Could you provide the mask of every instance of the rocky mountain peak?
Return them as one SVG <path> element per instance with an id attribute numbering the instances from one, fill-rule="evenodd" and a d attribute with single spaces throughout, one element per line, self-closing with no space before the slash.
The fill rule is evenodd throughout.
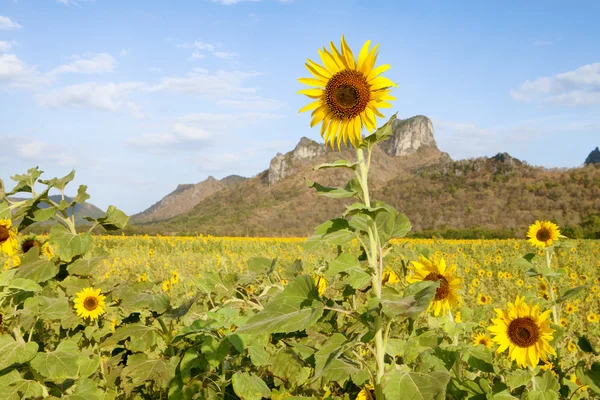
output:
<path id="1" fill-rule="evenodd" d="M 584 163 L 586 165 L 596 164 L 600 164 L 600 151 L 599 147 L 597 147 L 589 154 Z"/>
<path id="2" fill-rule="evenodd" d="M 327 152 L 326 147 L 306 137 L 302 137 L 300 141 L 292 151 L 285 154 L 278 153 L 271 161 L 269 169 L 266 175 L 266 180 L 270 186 L 271 185 L 294 173 L 294 161 L 310 160 Z"/>
<path id="3" fill-rule="evenodd" d="M 398 119 L 394 120 L 392 124 L 393 133 L 391 138 L 381 144 L 381 148 L 388 154 L 392 156 L 403 156 L 412 154 L 423 148 L 429 147 L 438 148 L 435 141 L 432 121 L 428 118 L 424 116 L 419 115 L 404 120 Z"/>

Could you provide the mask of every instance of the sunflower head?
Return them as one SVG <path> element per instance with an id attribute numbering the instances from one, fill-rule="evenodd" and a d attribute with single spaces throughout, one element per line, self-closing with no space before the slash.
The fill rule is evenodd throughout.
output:
<path id="1" fill-rule="evenodd" d="M 531 244 L 542 249 L 553 244 L 553 242 L 559 239 L 560 233 L 559 229 L 557 225 L 549 221 L 537 221 L 529 227 L 527 234 L 528 239 Z"/>
<path id="2" fill-rule="evenodd" d="M 523 298 L 517 295 L 514 304 L 509 302 L 506 310 L 495 309 L 498 318 L 492 319 L 493 325 L 487 329 L 494 335 L 493 341 L 499 345 L 496 353 L 501 353 L 508 349 L 510 359 L 515 360 L 520 367 L 525 367 L 529 364 L 534 368 L 540 360 L 547 361 L 547 354 L 557 355 L 549 343 L 553 338 L 554 330 L 550 328 L 550 319 L 551 309 L 542 313 L 538 305 L 528 305 Z"/>
<path id="3" fill-rule="evenodd" d="M 18 253 L 18 242 L 16 233 L 12 228 L 12 222 L 10 219 L 2 220 L 0 218 L 0 253 L 4 253 L 8 256 L 11 257 Z"/>
<path id="4" fill-rule="evenodd" d="M 475 346 L 482 345 L 489 349 L 493 346 L 492 340 L 484 333 L 478 333 L 473 336 L 473 345 Z"/>
<path id="5" fill-rule="evenodd" d="M 446 263 L 442 257 L 439 262 L 432 261 L 420 255 L 418 262 L 412 262 L 411 270 L 414 272 L 407 280 L 410 284 L 421 281 L 430 281 L 439 282 L 439 286 L 437 289 L 433 300 L 429 306 L 428 311 L 433 310 L 435 317 L 441 313 L 443 315 L 453 307 L 457 305 L 459 301 L 458 289 L 462 280 L 455 276 L 456 268 L 454 265 L 447 267 Z"/>
<path id="6" fill-rule="evenodd" d="M 90 318 L 91 320 L 98 319 L 100 315 L 104 314 L 106 309 L 105 296 L 101 294 L 101 290 L 91 287 L 83 289 L 81 292 L 76 293 L 76 297 L 74 302 L 77 315 L 83 318 Z"/>
<path id="7" fill-rule="evenodd" d="M 52 259 L 55 255 L 51 246 L 49 242 L 47 242 L 42 245 L 42 254 L 47 257 L 48 260 Z"/>
<path id="8" fill-rule="evenodd" d="M 380 74 L 389 69 L 390 65 L 381 65 L 375 69 L 375 64 L 378 53 L 378 44 L 370 49 L 370 41 L 365 42 L 356 59 L 342 35 L 341 44 L 341 51 L 330 41 L 330 50 L 324 47 L 319 53 L 323 66 L 308 59 L 306 65 L 313 78 L 299 78 L 300 82 L 312 88 L 297 92 L 315 100 L 298 111 L 302 112 L 312 110 L 311 127 L 321 122 L 321 135 L 327 144 L 333 147 L 335 143 L 340 148 L 342 140 L 346 146 L 348 141 L 357 149 L 362 143 L 361 131 L 364 126 L 368 132 L 373 132 L 377 126 L 376 117 L 384 118 L 378 109 L 391 107 L 388 101 L 396 99 L 389 95 L 391 87 L 397 87 L 394 83 Z"/>
<path id="9" fill-rule="evenodd" d="M 35 247 L 36 247 L 41 250 L 42 246 L 42 245 L 38 239 L 34 236 L 30 236 L 26 238 L 21 242 L 21 249 L 22 253 L 26 254 L 28 251 Z"/>

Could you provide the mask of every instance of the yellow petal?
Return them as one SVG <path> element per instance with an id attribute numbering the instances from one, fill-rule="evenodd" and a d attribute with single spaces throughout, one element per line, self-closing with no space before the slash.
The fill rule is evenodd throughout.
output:
<path id="1" fill-rule="evenodd" d="M 349 69 L 355 69 L 355 60 L 350 48 L 347 44 L 343 35 L 341 40 L 342 44 L 342 54 L 344 57 L 346 61 L 346 63 Z"/>
<path id="2" fill-rule="evenodd" d="M 379 75 L 383 73 L 389 69 L 391 65 L 387 64 L 383 64 L 374 69 L 369 73 L 367 77 L 367 81 L 370 82 Z"/>
<path id="3" fill-rule="evenodd" d="M 299 78 L 298 81 L 302 83 L 310 86 L 319 87 L 325 87 L 327 83 L 327 81 L 322 79 L 306 78 Z"/>
<path id="4" fill-rule="evenodd" d="M 358 60 L 358 71 L 365 73 L 364 69 L 365 63 L 365 62 L 368 56 L 370 44 L 372 42 L 368 39 L 364 44 L 359 53 Z"/>
<path id="5" fill-rule="evenodd" d="M 309 97 L 312 98 L 316 99 L 321 97 L 323 93 L 323 90 L 321 89 L 305 89 L 297 92 L 297 94 L 304 94 Z"/>
<path id="6" fill-rule="evenodd" d="M 321 101 L 317 101 L 310 103 L 305 106 L 299 110 L 299 113 L 315 109 L 321 104 Z"/>
<path id="7" fill-rule="evenodd" d="M 392 106 L 391 104 L 384 102 L 378 102 L 377 105 L 377 107 L 382 108 L 391 108 Z"/>
<path id="8" fill-rule="evenodd" d="M 397 87 L 397 86 L 394 82 L 387 78 L 382 76 L 379 76 L 376 78 L 371 82 L 370 81 L 371 86 L 371 90 L 375 91 L 381 89 L 391 87 Z"/>
<path id="9" fill-rule="evenodd" d="M 313 64 L 307 63 L 304 64 L 307 68 L 317 79 L 321 79 L 328 80 L 331 76 L 330 74 L 321 72 L 323 71 L 327 72 L 324 68 L 318 65 L 311 62 Z M 316 65 L 317 67 L 314 66 Z"/>
<path id="10" fill-rule="evenodd" d="M 330 42 L 331 52 L 333 53 L 331 53 L 334 59 L 340 68 L 347 69 L 349 68 L 347 64 L 345 59 L 332 42 Z"/>
<path id="11" fill-rule="evenodd" d="M 340 69 L 339 67 L 331 55 L 324 49 L 322 50 L 318 50 L 320 57 L 324 64 L 327 69 L 333 74 L 337 73 Z"/>

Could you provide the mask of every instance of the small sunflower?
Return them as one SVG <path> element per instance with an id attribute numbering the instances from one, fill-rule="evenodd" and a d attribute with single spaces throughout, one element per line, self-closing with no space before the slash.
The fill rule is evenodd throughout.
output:
<path id="1" fill-rule="evenodd" d="M 477 303 L 480 305 L 490 304 L 491 302 L 491 296 L 486 295 L 482 293 L 480 293 L 477 297 Z"/>
<path id="2" fill-rule="evenodd" d="M 23 254 L 25 254 L 30 250 L 35 247 L 36 247 L 41 250 L 39 251 L 41 252 L 42 245 L 35 235 L 33 235 L 26 237 L 21 243 L 21 250 Z"/>
<path id="3" fill-rule="evenodd" d="M 565 327 L 569 324 L 568 323 L 566 319 L 564 318 L 560 318 L 559 323 L 560 327 L 564 328 Z"/>
<path id="4" fill-rule="evenodd" d="M 47 242 L 42 245 L 41 253 L 49 260 L 55 257 L 55 255 L 51 246 L 49 242 Z"/>
<path id="5" fill-rule="evenodd" d="M 542 248 L 542 249 L 553 244 L 553 242 L 559 239 L 560 234 L 559 227 L 555 224 L 549 221 L 537 221 L 529 227 L 527 234 L 528 239 L 531 244 L 536 247 Z"/>
<path id="6" fill-rule="evenodd" d="M 297 92 L 315 100 L 302 108 L 299 112 L 312 110 L 311 128 L 321 122 L 321 135 L 332 148 L 336 142 L 339 149 L 342 141 L 347 145 L 348 139 L 356 149 L 362 142 L 361 132 L 363 125 L 368 132 L 372 132 L 377 128 L 376 117 L 384 118 L 377 108 L 390 108 L 388 101 L 396 99 L 390 95 L 389 87 L 398 87 L 395 83 L 380 75 L 391 67 L 387 64 L 374 68 L 378 52 L 378 44 L 370 50 L 370 41 L 365 42 L 356 60 L 351 50 L 342 35 L 341 44 L 341 53 L 330 41 L 330 51 L 325 48 L 318 51 L 324 67 L 308 59 L 305 65 L 314 77 L 310 78 L 300 78 L 299 82 L 312 87 Z"/>
<path id="7" fill-rule="evenodd" d="M 174 285 L 178 284 L 179 280 L 179 272 L 176 270 L 172 270 L 171 273 L 171 281 L 172 285 Z"/>
<path id="8" fill-rule="evenodd" d="M 572 353 L 576 351 L 577 349 L 577 345 L 575 343 L 571 342 L 570 341 L 567 345 L 567 347 L 568 351 Z"/>
<path id="9" fill-rule="evenodd" d="M 143 272 L 138 278 L 138 282 L 147 282 L 148 280 L 147 272 Z"/>
<path id="10" fill-rule="evenodd" d="M 18 242 L 16 233 L 12 228 L 12 222 L 10 219 L 2 220 L 0 218 L 0 252 L 4 253 L 8 256 L 11 257 L 18 253 Z"/>
<path id="11" fill-rule="evenodd" d="M 455 276 L 456 268 L 454 265 L 447 267 L 443 258 L 438 262 L 432 261 L 420 255 L 418 263 L 413 261 L 411 267 L 413 274 L 406 280 L 410 283 L 422 281 L 431 281 L 440 282 L 440 286 L 437 289 L 433 300 L 430 304 L 427 311 L 433 310 L 435 317 L 441 313 L 443 315 L 458 303 L 459 297 L 457 292 L 460 286 L 461 280 Z"/>
<path id="12" fill-rule="evenodd" d="M 570 302 L 566 304 L 565 311 L 567 314 L 571 314 L 578 311 L 578 307 L 574 304 Z"/>
<path id="13" fill-rule="evenodd" d="M 551 309 L 541 313 L 538 305 L 531 306 L 526 303 L 523 297 L 517 296 L 514 304 L 509 302 L 506 310 L 495 309 L 498 318 L 492 319 L 493 325 L 487 329 L 495 335 L 493 339 L 499 346 L 496 353 L 501 353 L 509 348 L 509 358 L 516 361 L 520 367 L 524 367 L 528 364 L 535 368 L 540 359 L 547 361 L 547 354 L 557 355 L 549 343 L 553 338 L 554 330 L 550 328 L 550 319 Z"/>
<path id="14" fill-rule="evenodd" d="M 524 286 L 524 281 L 523 279 L 519 279 L 517 282 L 517 286 L 521 287 Z"/>
<path id="15" fill-rule="evenodd" d="M 316 285 L 319 295 L 321 296 L 323 295 L 326 289 L 327 285 L 327 281 L 324 276 L 320 275 L 315 275 L 313 278 L 315 282 L 315 287 Z"/>
<path id="16" fill-rule="evenodd" d="M 400 279 L 398 275 L 388 266 L 384 272 L 382 278 L 382 283 L 394 284 L 400 281 Z"/>
<path id="17" fill-rule="evenodd" d="M 589 313 L 587 316 L 587 318 L 588 322 L 593 323 L 597 323 L 599 322 L 599 318 L 597 314 L 593 313 Z"/>
<path id="18" fill-rule="evenodd" d="M 170 292 L 172 288 L 172 285 L 170 280 L 164 280 L 162 284 L 162 290 L 165 292 Z"/>
<path id="19" fill-rule="evenodd" d="M 492 348 L 493 344 L 490 338 L 484 333 L 478 333 L 473 336 L 473 345 L 475 346 L 482 345 L 489 349 Z"/>
<path id="20" fill-rule="evenodd" d="M 364 386 L 358 394 L 356 398 L 356 400 L 373 400 L 375 399 L 374 386 L 370 384 L 369 384 L 365 386 Z"/>
<path id="21" fill-rule="evenodd" d="M 83 318 L 90 318 L 91 320 L 98 319 L 100 315 L 104 314 L 106 306 L 105 301 L 105 296 L 101 294 L 101 290 L 91 287 L 83 289 L 81 292 L 76 293 L 76 299 L 74 300 L 75 308 L 77 315 Z"/>
<path id="22" fill-rule="evenodd" d="M 110 328 L 111 332 L 115 332 L 116 331 L 116 327 L 118 324 L 118 323 L 117 319 L 112 319 L 110 323 Z"/>

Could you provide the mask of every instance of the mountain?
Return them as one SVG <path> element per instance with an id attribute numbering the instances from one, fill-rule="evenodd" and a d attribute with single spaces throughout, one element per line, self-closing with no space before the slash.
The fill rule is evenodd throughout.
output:
<path id="1" fill-rule="evenodd" d="M 83 218 L 87 217 L 98 218 L 104 215 L 106 213 L 91 203 L 85 203 L 81 204 L 77 204 L 75 207 L 75 225 L 82 225 L 89 224 L 89 222 Z M 56 203 L 60 203 L 61 199 L 62 199 L 61 195 L 52 195 L 48 198 Z M 74 198 L 65 195 L 65 200 L 70 203 Z M 47 208 L 48 204 L 44 203 L 40 203 L 38 208 Z M 21 198 L 11 198 L 12 201 L 22 201 L 27 199 Z M 70 208 L 66 210 L 69 216 L 72 215 L 72 211 Z"/>
<path id="2" fill-rule="evenodd" d="M 133 216 L 131 222 L 138 223 L 145 223 L 165 220 L 185 213 L 189 211 L 204 199 L 223 189 L 231 187 L 247 179 L 236 175 L 232 175 L 219 180 L 209 176 L 206 180 L 196 184 L 181 184 L 172 192 L 146 210 Z"/>
<path id="3" fill-rule="evenodd" d="M 599 147 L 597 147 L 589 154 L 584 163 L 586 165 L 595 164 L 599 164 L 600 162 L 600 151 Z"/>
<path id="4" fill-rule="evenodd" d="M 600 220 L 600 164 L 591 167 L 570 169 L 548 169 L 532 166 L 505 153 L 500 153 L 494 156 L 455 161 L 437 148 L 432 123 L 426 116 L 415 117 L 393 122 L 393 136 L 374 149 L 369 180 L 373 199 L 385 201 L 405 213 L 411 221 L 414 233 L 425 236 L 442 235 L 449 237 L 523 237 L 528 225 L 537 219 L 557 221 L 565 233 L 572 237 L 600 235 L 600 226 L 593 221 Z M 306 185 L 305 178 L 327 186 L 341 186 L 352 176 L 350 171 L 338 169 L 312 170 L 315 165 L 340 159 L 354 160 L 356 156 L 354 149 L 333 150 L 308 138 L 302 138 L 295 148 L 286 154 L 277 154 L 271 161 L 268 169 L 249 179 L 240 178 L 232 184 L 191 200 L 191 185 L 181 187 L 160 201 L 167 209 L 168 199 L 173 199 L 175 211 L 169 210 L 171 217 L 138 222 L 129 228 L 130 233 L 191 234 L 199 233 L 222 236 L 309 236 L 316 226 L 328 219 L 340 216 L 352 199 L 331 199 L 320 197 Z M 180 203 L 186 202 L 187 210 L 181 213 Z"/>

